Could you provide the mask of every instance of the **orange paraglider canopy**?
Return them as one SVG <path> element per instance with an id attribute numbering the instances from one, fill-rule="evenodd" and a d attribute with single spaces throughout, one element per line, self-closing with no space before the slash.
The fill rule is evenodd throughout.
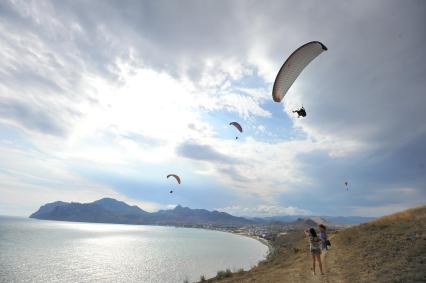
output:
<path id="1" fill-rule="evenodd" d="M 168 177 L 167 178 L 171 177 L 171 176 L 175 178 L 180 185 L 181 181 L 181 180 L 179 176 L 175 174 L 170 174 L 166 176 Z"/>

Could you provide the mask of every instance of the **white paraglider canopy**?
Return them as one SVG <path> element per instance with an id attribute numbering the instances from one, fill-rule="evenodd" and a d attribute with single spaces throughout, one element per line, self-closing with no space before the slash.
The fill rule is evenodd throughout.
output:
<path id="1" fill-rule="evenodd" d="M 322 52 L 327 50 L 327 47 L 319 41 L 313 41 L 303 45 L 293 52 L 285 62 L 278 73 L 274 83 L 272 95 L 274 102 L 281 102 L 283 98 L 291 86 L 306 66 Z"/>

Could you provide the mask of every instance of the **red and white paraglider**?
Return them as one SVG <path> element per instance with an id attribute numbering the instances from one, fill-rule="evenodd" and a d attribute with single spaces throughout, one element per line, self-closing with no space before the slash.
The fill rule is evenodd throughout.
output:
<path id="1" fill-rule="evenodd" d="M 167 180 L 169 177 L 173 177 L 178 183 L 179 184 L 181 183 L 181 179 L 178 175 L 174 174 L 170 174 L 168 175 L 167 176 Z M 173 190 L 170 190 L 170 193 L 173 193 Z"/>
<path id="2" fill-rule="evenodd" d="M 234 126 L 241 134 L 243 131 L 243 130 L 241 126 L 238 122 L 232 122 L 228 124 Z M 238 139 L 238 137 L 237 135 L 235 139 Z"/>

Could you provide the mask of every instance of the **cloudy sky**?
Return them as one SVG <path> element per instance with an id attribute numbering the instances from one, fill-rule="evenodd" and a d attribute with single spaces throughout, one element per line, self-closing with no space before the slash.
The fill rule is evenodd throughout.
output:
<path id="1" fill-rule="evenodd" d="M 0 215 L 28 215 L 44 203 L 58 200 L 88 202 L 103 197 L 114 197 L 152 212 L 179 204 L 195 208 L 217 209 L 235 214 L 260 216 L 292 214 L 351 215 L 378 216 L 426 203 L 426 2 L 420 0 L 396 1 L 177 1 L 0 1 Z M 290 53 L 301 45 L 312 40 L 320 40 L 329 48 L 309 65 L 288 92 L 282 103 L 272 102 L 271 92 L 276 73 Z M 308 117 L 299 119 L 290 111 L 302 105 L 307 109 Z M 236 141 L 237 130 L 227 124 L 237 120 L 245 130 Z M 165 176 L 174 172 L 182 177 L 181 186 Z M 345 189 L 344 181 L 350 181 L 349 191 Z"/>

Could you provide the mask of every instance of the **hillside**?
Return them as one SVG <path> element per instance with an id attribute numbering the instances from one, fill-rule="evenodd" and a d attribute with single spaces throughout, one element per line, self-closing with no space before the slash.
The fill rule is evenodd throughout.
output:
<path id="1" fill-rule="evenodd" d="M 323 222 L 321 223 L 327 222 L 339 225 L 351 225 L 364 223 L 370 221 L 374 219 L 373 217 L 349 216 L 322 216 L 308 215 L 310 216 L 304 215 L 286 215 L 282 216 L 274 216 L 259 218 L 265 221 L 278 221 L 290 223 L 295 221 L 299 219 L 309 218 L 317 222 Z"/>
<path id="2" fill-rule="evenodd" d="M 301 230 L 292 232 L 272 242 L 275 250 L 268 259 L 250 271 L 233 274 L 229 277 L 221 280 L 215 279 L 210 282 L 337 282 L 426 282 L 426 206 L 422 206 L 388 216 L 363 224 L 331 233 L 332 249 L 322 255 L 326 275 L 313 275 L 310 269 L 311 265 L 311 260 L 308 250 L 308 243 Z"/>
<path id="3" fill-rule="evenodd" d="M 215 211 L 210 211 L 203 209 L 192 209 L 187 207 L 183 207 L 179 205 L 172 210 L 161 210 L 153 214 L 153 218 L 156 224 L 161 225 L 170 225 L 168 224 L 177 225 L 206 224 L 217 225 L 239 225 L 252 224 L 255 222 L 242 217 L 237 217 L 224 212 Z"/>
<path id="4" fill-rule="evenodd" d="M 336 248 L 330 255 L 330 260 L 336 267 L 340 271 L 340 275 L 348 282 L 426 282 L 426 206 L 422 206 L 378 219 L 374 221 L 341 231 L 336 236 L 334 241 Z"/>

